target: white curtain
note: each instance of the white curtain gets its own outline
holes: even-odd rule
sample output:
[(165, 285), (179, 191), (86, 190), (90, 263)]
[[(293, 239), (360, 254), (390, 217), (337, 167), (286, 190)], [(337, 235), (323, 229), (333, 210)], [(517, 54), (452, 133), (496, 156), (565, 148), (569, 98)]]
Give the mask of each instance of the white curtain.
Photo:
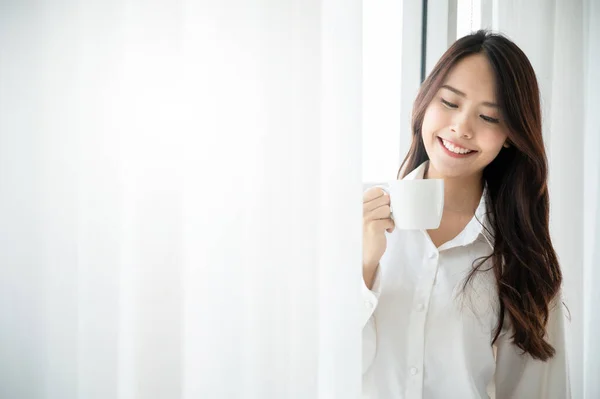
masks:
[(600, 159), (600, 127), (597, 116), (600, 109), (600, 45), (600, 0), (585, 0), (584, 5), (584, 13), (586, 17), (584, 21), (584, 83), (585, 105), (584, 142), (584, 268), (583, 276), (584, 282), (584, 352), (583, 356), (584, 378), (584, 397), (590, 399), (600, 397), (600, 342), (598, 338), (600, 334), (600, 312), (597, 307), (600, 302), (600, 271), (598, 259), (600, 259)]
[(354, 311), (359, 305), (361, 229), (361, 2), (344, 0), (210, 1), (68, 1), (54, 2), (2, 2), (0, 14), (0, 398), (108, 399), (204, 398), (357, 398), (360, 391), (360, 327)]

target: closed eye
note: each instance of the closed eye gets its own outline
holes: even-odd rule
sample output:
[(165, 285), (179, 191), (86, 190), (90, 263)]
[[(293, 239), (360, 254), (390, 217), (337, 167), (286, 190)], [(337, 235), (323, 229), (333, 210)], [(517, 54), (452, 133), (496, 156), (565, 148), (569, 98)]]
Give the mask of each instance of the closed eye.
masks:
[(441, 101), (445, 106), (449, 108), (454, 109), (458, 108), (458, 105), (456, 104), (451, 103), (442, 98)]
[(495, 124), (499, 123), (499, 121), (498, 119), (489, 117), (485, 115), (480, 115), (481, 118), (485, 121), (491, 123), (495, 123)]

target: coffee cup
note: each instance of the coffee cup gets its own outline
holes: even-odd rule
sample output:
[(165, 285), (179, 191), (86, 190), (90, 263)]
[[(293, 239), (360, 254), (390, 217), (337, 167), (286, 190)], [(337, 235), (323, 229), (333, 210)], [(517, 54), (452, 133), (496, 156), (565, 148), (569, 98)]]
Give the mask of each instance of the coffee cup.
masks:
[(414, 180), (397, 180), (381, 183), (370, 183), (365, 185), (365, 189), (373, 187), (379, 187), (390, 195), (390, 205), (392, 217), (396, 228), (407, 230), (420, 230), (437, 229), (440, 224), (443, 212), (444, 202), (444, 183), (443, 179), (418, 179)]

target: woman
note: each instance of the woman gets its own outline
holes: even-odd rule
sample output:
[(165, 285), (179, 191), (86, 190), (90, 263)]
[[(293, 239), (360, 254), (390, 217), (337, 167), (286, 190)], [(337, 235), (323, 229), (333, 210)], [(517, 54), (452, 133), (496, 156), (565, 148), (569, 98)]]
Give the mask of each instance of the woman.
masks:
[(532, 67), (524, 53), (513, 43), (501, 35), (480, 31), (456, 41), (442, 57), (423, 84), (414, 104), (412, 119), (413, 143), (399, 173), (405, 179), (444, 178), (445, 201), (441, 225), (437, 230), (417, 231), (395, 229), (390, 213), (389, 198), (379, 187), (366, 191), (363, 200), (364, 229), (363, 248), (364, 308), (363, 349), (363, 397), (368, 398), (484, 398), (564, 399), (570, 397), (565, 349), (565, 310), (560, 298), (562, 275), (549, 233), (549, 204), (547, 184), (547, 164), (543, 141), (538, 84)]

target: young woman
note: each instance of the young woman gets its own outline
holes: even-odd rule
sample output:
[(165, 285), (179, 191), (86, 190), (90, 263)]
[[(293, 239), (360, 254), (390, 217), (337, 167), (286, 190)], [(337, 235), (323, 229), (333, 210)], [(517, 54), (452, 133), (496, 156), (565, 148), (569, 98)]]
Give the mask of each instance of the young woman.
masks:
[(394, 229), (387, 195), (379, 187), (366, 191), (363, 200), (364, 228), (363, 251), (364, 302), (363, 353), (363, 397), (382, 399), (402, 398), (457, 399), (479, 398), (568, 399), (570, 395), (565, 348), (565, 310), (560, 297), (562, 275), (549, 233), (549, 202), (547, 184), (547, 162), (543, 143), (539, 92), (535, 73), (525, 54), (512, 42), (501, 35), (480, 31), (456, 41), (441, 58), (423, 84), (414, 104), (412, 119), (413, 142), (398, 174), (405, 179), (444, 178), (445, 202), (441, 225), (437, 230), (421, 231)]

